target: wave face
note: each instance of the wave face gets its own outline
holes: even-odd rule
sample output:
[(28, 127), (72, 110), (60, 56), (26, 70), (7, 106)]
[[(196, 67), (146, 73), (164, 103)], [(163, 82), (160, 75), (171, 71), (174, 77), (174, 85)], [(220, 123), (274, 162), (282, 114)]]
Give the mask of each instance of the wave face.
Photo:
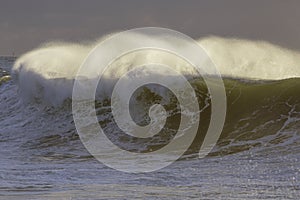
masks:
[[(250, 150), (265, 153), (279, 149), (287, 153), (300, 153), (300, 78), (271, 81), (254, 81), (239, 79), (225, 78), (224, 82), (227, 96), (227, 114), (224, 128), (217, 145), (209, 155), (214, 156), (221, 156)], [(62, 158), (67, 159), (70, 153), (71, 143), (81, 146), (76, 131), (72, 117), (70, 101), (66, 101), (59, 107), (45, 106), (37, 101), (25, 104), (18, 97), (17, 92), (20, 88), (12, 81), (7, 80), (0, 86), (1, 92), (1, 109), (0, 124), (4, 131), (1, 135), (1, 141), (8, 141), (15, 139), (21, 140), (23, 146), (36, 149), (39, 153), (43, 154), (50, 150), (55, 152), (57, 147), (65, 146), (62, 151)], [(180, 108), (176, 98), (171, 91), (161, 94), (152, 89), (158, 86), (146, 85), (135, 92), (130, 101), (130, 111), (135, 122), (140, 125), (145, 125), (149, 123), (148, 111), (153, 104), (162, 104), (167, 112), (166, 124), (158, 134), (149, 139), (136, 138), (123, 133), (116, 124), (111, 113), (110, 100), (96, 101), (96, 109), (99, 123), (110, 140), (123, 149), (134, 152), (147, 152), (159, 149), (170, 142), (176, 135), (180, 121)], [(200, 124), (197, 136), (187, 152), (187, 155), (196, 155), (201, 145), (210, 121), (211, 109), (210, 97), (205, 82), (200, 78), (190, 80), (198, 98), (201, 112), (200, 117)], [(79, 150), (75, 148), (75, 156)]]

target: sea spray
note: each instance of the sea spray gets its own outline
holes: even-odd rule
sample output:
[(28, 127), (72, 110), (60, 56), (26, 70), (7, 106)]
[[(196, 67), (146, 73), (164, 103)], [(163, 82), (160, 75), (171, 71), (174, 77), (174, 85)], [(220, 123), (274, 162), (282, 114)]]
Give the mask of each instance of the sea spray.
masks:
[[(39, 99), (53, 105), (59, 105), (66, 99), (71, 97), (73, 84), (77, 71), (88, 54), (96, 45), (105, 38), (102, 38), (93, 43), (80, 44), (66, 43), (51, 43), (43, 45), (39, 48), (25, 54), (16, 61), (12, 69), (12, 76), (19, 86), (20, 95), (27, 101), (31, 101), (34, 99)], [(278, 80), (296, 77), (300, 77), (300, 55), (298, 52), (285, 49), (269, 43), (261, 41), (253, 41), (237, 39), (231, 39), (216, 37), (207, 37), (198, 40), (199, 45), (203, 47), (214, 63), (222, 75), (226, 77), (261, 80)], [(112, 86), (109, 82), (114, 82), (119, 78), (118, 75), (129, 69), (130, 66), (156, 59), (160, 59), (175, 68), (179, 68), (184, 75), (197, 76), (192, 68), (175, 57), (156, 51), (146, 51), (142, 54), (136, 53), (132, 53), (125, 58), (117, 60), (114, 64), (117, 68), (114, 72), (106, 75), (107, 82), (107, 90), (111, 90)], [(126, 45), (135, 41), (136, 36), (145, 39), (151, 39), (157, 42), (164, 42), (163, 37), (156, 36), (151, 38), (147, 35), (134, 35), (121, 45)], [(89, 79), (96, 75), (92, 72), (87, 72), (87, 77), (82, 77)], [(179, 44), (178, 44), (178, 48), (185, 48)]]

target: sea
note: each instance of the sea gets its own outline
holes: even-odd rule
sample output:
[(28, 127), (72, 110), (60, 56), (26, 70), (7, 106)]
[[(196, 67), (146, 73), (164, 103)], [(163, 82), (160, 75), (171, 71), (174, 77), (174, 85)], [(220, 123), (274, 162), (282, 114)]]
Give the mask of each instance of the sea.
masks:
[[(189, 80), (195, 91), (201, 109), (199, 130), (193, 142), (183, 155), (169, 166), (151, 172), (129, 173), (110, 168), (90, 154), (83, 144), (76, 129), (72, 112), (71, 92), (69, 86), (76, 68), (69, 71), (66, 67), (76, 65), (84, 56), (88, 45), (82, 47), (78, 44), (48, 44), (18, 58), (5, 56), (0, 59), (0, 199), (6, 200), (15, 199), (77, 199), (231, 199), (300, 199), (300, 57), (297, 52), (283, 49), (267, 43), (210, 37), (201, 41), (216, 64), (221, 66), (227, 101), (227, 109), (224, 127), (218, 142), (207, 156), (200, 158), (198, 153), (210, 121), (211, 103), (208, 89), (202, 78), (198, 77)], [(149, 85), (138, 89), (132, 100), (134, 109), (141, 108), (143, 113), (138, 112), (138, 124), (149, 124), (148, 108), (154, 104), (162, 104), (169, 113), (167, 123), (160, 133), (151, 139), (140, 140), (122, 133), (112, 117), (110, 100), (100, 98), (96, 104), (97, 115), (99, 123), (108, 137), (117, 145), (128, 151), (146, 153), (161, 148), (173, 139), (180, 120), (176, 98), (152, 89), (161, 86)], [(134, 63), (133, 57), (118, 63), (122, 69), (122, 64)]]

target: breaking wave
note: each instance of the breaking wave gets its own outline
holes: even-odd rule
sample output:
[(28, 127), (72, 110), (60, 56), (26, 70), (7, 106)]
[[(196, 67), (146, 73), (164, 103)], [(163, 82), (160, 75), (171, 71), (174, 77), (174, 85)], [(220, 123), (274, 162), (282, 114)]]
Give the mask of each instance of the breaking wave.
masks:
[[(224, 78), (227, 97), (227, 113), (225, 125), (220, 140), (211, 155), (225, 155), (255, 148), (259, 149), (281, 148), (299, 147), (300, 139), (300, 54), (263, 41), (253, 41), (238, 39), (229, 39), (217, 37), (208, 37), (197, 40), (212, 60)], [(22, 101), (29, 104), (28, 106), (43, 104), (48, 106), (41, 108), (46, 114), (50, 112), (49, 116), (45, 114), (47, 123), (40, 125), (39, 130), (46, 129), (53, 123), (57, 123), (63, 127), (63, 132), (75, 132), (75, 128), (70, 114), (70, 105), (67, 100), (72, 97), (73, 81), (77, 78), (76, 73), (84, 59), (88, 54), (103, 38), (93, 43), (78, 44), (66, 43), (52, 43), (46, 44), (22, 56), (16, 60), (11, 70), (13, 82), (6, 78), (8, 74), (3, 72), (2, 77), (1, 94), (2, 110), (9, 109), (1, 114), (21, 112), (21, 102), (16, 100), (16, 89), (21, 96)], [(99, 98), (96, 104), (97, 114), (101, 127), (108, 132), (108, 137), (122, 148), (135, 152), (146, 152), (158, 149), (165, 145), (175, 136), (180, 118), (180, 111), (177, 100), (170, 91), (159, 92), (159, 85), (148, 85), (137, 90), (131, 100), (132, 116), (135, 121), (141, 125), (149, 123), (148, 110), (152, 104), (162, 104), (168, 113), (166, 125), (158, 135), (149, 139), (136, 138), (122, 134), (112, 117), (109, 98)], [(159, 59), (178, 69), (187, 76), (197, 95), (201, 112), (200, 126), (196, 139), (188, 151), (190, 153), (197, 152), (205, 135), (209, 122), (211, 112), (210, 97), (205, 82), (182, 61), (171, 56), (152, 51), (147, 51), (142, 54), (134, 53), (119, 59), (114, 63), (116, 71), (106, 74), (107, 83), (105, 85), (107, 91), (113, 89), (111, 83), (118, 79), (118, 75), (127, 70), (130, 66), (149, 61), (154, 58)], [(27, 127), (31, 130), (38, 126), (31, 117), (25, 124), (20, 124), (20, 128)], [(52, 133), (46, 135), (36, 134), (36, 141), (44, 141), (43, 144), (33, 144), (37, 146), (47, 144), (47, 139)], [(8, 127), (10, 123), (8, 119), (1, 122), (1, 127), (6, 127), (10, 130), (18, 126)], [(148, 38), (144, 35), (135, 35), (120, 45), (133, 42), (135, 37)], [(64, 117), (62, 121), (57, 121), (54, 116)], [(157, 37), (157, 42), (164, 42), (162, 38)], [(167, 77), (169, 74), (159, 74)], [(39, 109), (30, 114), (34, 115)], [(53, 142), (58, 146), (59, 141)], [(68, 120), (68, 125), (64, 126)], [(57, 128), (55, 131), (60, 132)]]

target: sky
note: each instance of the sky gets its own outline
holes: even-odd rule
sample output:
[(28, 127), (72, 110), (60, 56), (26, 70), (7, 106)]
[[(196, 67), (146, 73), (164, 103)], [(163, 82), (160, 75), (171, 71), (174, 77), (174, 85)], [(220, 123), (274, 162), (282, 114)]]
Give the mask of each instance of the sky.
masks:
[(194, 0), (25, 0), (0, 0), (0, 55), (20, 55), (46, 42), (53, 41), (67, 41), (76, 42), (96, 39), (108, 33), (117, 31), (126, 30), (133, 28), (151, 26), (168, 28), (176, 30), (195, 38), (204, 37), (210, 35), (261, 40), (265, 40), (288, 48), (300, 50), (300, 0)]

